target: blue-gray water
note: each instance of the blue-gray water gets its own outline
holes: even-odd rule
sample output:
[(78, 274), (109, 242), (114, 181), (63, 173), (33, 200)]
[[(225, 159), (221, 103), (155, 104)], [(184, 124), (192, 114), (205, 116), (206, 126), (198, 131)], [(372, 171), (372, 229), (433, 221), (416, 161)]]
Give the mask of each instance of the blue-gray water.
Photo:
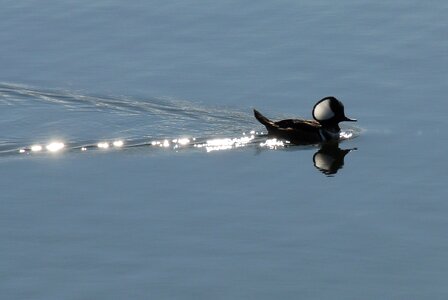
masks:
[[(448, 30), (446, 1), (400, 1), (379, 3), (375, 1), (234, 1), (218, 2), (194, 1), (5, 1), (0, 11), (0, 299), (446, 299), (448, 295), (448, 270), (447, 135)], [(348, 149), (343, 163), (330, 174), (315, 159), (328, 154), (320, 146), (294, 147), (271, 147), (251, 112), (254, 107), (274, 118), (297, 116), (310, 117), (313, 103), (326, 95), (335, 95), (345, 103), (347, 115), (360, 121), (343, 131), (354, 135), (329, 152), (332, 156)]]

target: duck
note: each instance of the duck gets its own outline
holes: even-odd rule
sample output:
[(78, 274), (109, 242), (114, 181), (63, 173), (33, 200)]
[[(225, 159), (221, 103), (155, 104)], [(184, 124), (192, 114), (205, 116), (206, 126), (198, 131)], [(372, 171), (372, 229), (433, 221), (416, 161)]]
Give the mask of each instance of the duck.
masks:
[(340, 138), (340, 130), (339, 123), (345, 121), (352, 122), (356, 122), (356, 119), (349, 118), (345, 115), (344, 106), (340, 100), (333, 96), (327, 96), (318, 101), (314, 106), (312, 110), (312, 115), (314, 120), (294, 119), (288, 119), (277, 121), (273, 121), (264, 116), (254, 108), (254, 115), (257, 120), (266, 127), (269, 136), (286, 140), (293, 144), (303, 145), (306, 144), (316, 144), (331, 141), (338, 141)]

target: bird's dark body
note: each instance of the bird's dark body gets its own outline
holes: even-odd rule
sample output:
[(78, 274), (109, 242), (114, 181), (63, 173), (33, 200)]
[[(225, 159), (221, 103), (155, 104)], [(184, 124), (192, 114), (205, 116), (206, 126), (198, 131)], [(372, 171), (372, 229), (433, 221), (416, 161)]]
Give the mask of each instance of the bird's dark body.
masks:
[(268, 131), (268, 134), (272, 136), (287, 140), (294, 144), (309, 144), (318, 143), (322, 141), (322, 137), (319, 130), (323, 127), (316, 121), (312, 120), (290, 119), (283, 120), (275, 122), (271, 121), (260, 113), (254, 109), (254, 114), (258, 121), (264, 125)]
[(287, 140), (294, 144), (312, 144), (329, 141), (339, 140), (340, 136), (340, 130), (339, 123), (343, 121), (348, 121), (355, 122), (357, 119), (351, 119), (345, 116), (343, 104), (333, 96), (329, 96), (322, 99), (315, 104), (313, 108), (313, 116), (314, 120), (290, 119), (287, 119), (275, 122), (262, 115), (261, 113), (254, 109), (254, 115), (257, 120), (266, 127), (269, 135), (275, 137)]

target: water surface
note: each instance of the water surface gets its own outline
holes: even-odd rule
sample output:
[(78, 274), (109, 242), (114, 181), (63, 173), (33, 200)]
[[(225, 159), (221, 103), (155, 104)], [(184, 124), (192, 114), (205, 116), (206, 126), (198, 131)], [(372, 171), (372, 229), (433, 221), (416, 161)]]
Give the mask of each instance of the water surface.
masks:
[[(0, 179), (1, 198), (0, 223), (0, 293), (4, 299), (108, 299), (112, 298), (157, 299), (305, 299), (443, 299), (447, 298), (448, 248), (446, 229), (448, 224), (446, 143), (447, 45), (445, 16), (448, 10), (446, 2), (401, 1), (389, 3), (347, 1), (271, 2), (228, 1), (224, 3), (141, 1), (124, 3), (114, 0), (97, 2), (7, 1), (0, 12)], [(252, 118), (252, 107), (275, 119), (298, 116), (309, 118), (315, 101), (332, 94), (344, 102), (347, 114), (360, 122), (343, 129), (355, 135), (330, 149), (317, 145), (296, 147), (267, 144), (264, 128)], [(53, 143), (63, 143), (65, 147), (53, 152), (46, 148)], [(329, 172), (332, 163), (338, 161), (338, 167)], [(42, 151), (32, 151), (39, 144)]]

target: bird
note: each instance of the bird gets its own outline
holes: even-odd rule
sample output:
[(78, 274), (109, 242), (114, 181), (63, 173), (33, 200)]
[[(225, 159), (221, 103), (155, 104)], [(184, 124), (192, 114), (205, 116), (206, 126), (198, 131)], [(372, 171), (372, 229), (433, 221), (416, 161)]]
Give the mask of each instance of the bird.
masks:
[(340, 139), (340, 130), (339, 123), (343, 121), (354, 122), (358, 120), (345, 117), (344, 106), (338, 99), (333, 96), (327, 96), (318, 101), (313, 107), (312, 114), (314, 120), (292, 119), (288, 119), (277, 121), (273, 121), (264, 116), (254, 108), (254, 115), (257, 120), (266, 127), (269, 136), (286, 140), (293, 144), (301, 145), (310, 144), (315, 144), (330, 141), (336, 141)]

